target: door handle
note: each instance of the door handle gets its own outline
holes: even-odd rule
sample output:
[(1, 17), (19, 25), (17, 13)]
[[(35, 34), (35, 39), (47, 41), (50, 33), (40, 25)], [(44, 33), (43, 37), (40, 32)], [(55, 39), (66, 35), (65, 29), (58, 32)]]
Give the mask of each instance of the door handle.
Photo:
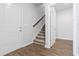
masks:
[(19, 32), (22, 32), (22, 30), (19, 30)]
[(22, 27), (19, 27), (19, 31), (22, 32)]

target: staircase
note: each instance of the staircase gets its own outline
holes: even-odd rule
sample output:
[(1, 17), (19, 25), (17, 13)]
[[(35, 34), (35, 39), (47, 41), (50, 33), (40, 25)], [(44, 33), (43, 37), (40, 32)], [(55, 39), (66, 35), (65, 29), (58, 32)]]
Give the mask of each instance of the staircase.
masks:
[(34, 43), (40, 45), (44, 46), (45, 44), (45, 26), (43, 26), (43, 27), (36, 37), (36, 40), (35, 38)]

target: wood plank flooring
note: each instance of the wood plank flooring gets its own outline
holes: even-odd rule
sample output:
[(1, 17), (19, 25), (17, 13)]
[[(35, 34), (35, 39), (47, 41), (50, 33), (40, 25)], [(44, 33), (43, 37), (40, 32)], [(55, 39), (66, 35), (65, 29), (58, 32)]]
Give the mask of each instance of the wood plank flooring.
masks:
[(30, 45), (17, 50), (10, 53), (4, 56), (73, 56), (73, 41), (69, 40), (71, 41), (67, 40), (59, 40), (57, 39), (54, 45), (49, 49), (43, 47), (43, 46), (35, 44), (34, 43)]

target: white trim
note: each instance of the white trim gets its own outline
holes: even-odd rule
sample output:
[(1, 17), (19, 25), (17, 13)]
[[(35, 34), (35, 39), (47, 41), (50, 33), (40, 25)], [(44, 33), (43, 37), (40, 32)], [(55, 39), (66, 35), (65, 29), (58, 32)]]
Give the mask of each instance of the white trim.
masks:
[[(56, 3), (51, 4), (47, 3), (45, 7), (45, 27), (46, 25), (45, 30), (45, 46), (46, 48), (50, 48), (52, 47), (50, 46), (54, 44), (51, 44), (51, 20), (50, 16), (51, 14), (50, 15), (51, 7), (51, 6), (55, 4)], [(53, 41), (53, 43), (54, 43), (54, 42)]]
[(73, 39), (61, 37), (56, 37), (56, 39), (67, 40), (73, 40)]
[(55, 7), (50, 7), (50, 46), (52, 47), (54, 44), (56, 40), (56, 24), (57, 26), (56, 21), (56, 11)]
[(73, 38), (73, 54), (74, 56), (78, 56), (77, 51), (77, 40), (76, 42), (77, 36), (77, 26), (76, 13), (76, 6), (77, 8), (76, 3), (74, 3), (73, 6), (74, 7), (73, 10), (74, 14), (72, 15), (74, 16), (73, 19), (73, 24), (74, 22), (73, 29), (73, 33), (74, 31)]
[(48, 3), (45, 7), (45, 46), (46, 48), (50, 48), (50, 16), (49, 18), (50, 14), (50, 8)]
[(34, 41), (30, 42), (24, 45), (20, 46), (15, 49), (9, 51), (2, 55), (2, 56), (7, 54), (11, 52), (24, 47), (29, 45), (33, 43), (33, 42)]
[(21, 48), (29, 45), (33, 43), (33, 42), (33, 41), (26, 44), (21, 46)]
[(48, 45), (45, 45), (45, 48), (52, 48)]
[(75, 47), (76, 47), (75, 45), (76, 43), (75, 44), (76, 40), (75, 42), (76, 35), (75, 37), (76, 33), (76, 27), (75, 29), (76, 25), (76, 20), (75, 22), (76, 18), (76, 14), (75, 13), (76, 9), (75, 11), (76, 6), (74, 2), (73, 9), (73, 15), (74, 13), (73, 17), (74, 15), (73, 20), (73, 24), (74, 22), (73, 29), (73, 55), (76, 56), (77, 55)]

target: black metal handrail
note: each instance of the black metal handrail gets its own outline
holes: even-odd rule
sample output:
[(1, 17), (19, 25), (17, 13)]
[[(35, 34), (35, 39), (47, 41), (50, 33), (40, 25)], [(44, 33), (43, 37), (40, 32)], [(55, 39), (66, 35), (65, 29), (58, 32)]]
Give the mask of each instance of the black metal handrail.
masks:
[(33, 26), (34, 28), (45, 16), (45, 15), (39, 19)]

